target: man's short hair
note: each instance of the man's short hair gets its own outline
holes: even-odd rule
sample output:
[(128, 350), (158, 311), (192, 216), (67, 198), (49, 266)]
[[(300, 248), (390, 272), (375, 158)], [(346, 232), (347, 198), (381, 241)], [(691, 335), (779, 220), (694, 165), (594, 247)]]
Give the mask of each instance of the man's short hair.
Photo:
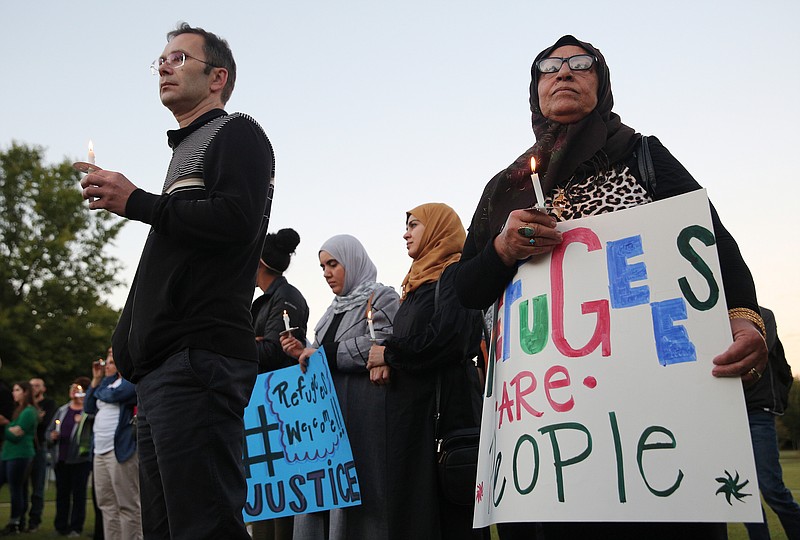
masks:
[(205, 62), (207, 62), (204, 73), (209, 73), (213, 67), (218, 67), (225, 68), (228, 73), (228, 77), (227, 82), (221, 93), (222, 104), (226, 104), (230, 97), (234, 88), (236, 76), (236, 66), (231, 49), (226, 40), (218, 36), (199, 27), (191, 27), (187, 22), (179, 22), (176, 29), (167, 33), (167, 40), (168, 42), (178, 35), (185, 34), (195, 34), (204, 37), (204, 52), (206, 56)]

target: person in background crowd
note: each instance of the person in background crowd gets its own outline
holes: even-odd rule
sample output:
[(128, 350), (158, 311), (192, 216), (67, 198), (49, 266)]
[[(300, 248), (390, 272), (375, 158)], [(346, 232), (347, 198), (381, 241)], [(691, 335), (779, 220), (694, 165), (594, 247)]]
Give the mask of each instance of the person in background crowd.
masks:
[(387, 493), (390, 487), (387, 483), (387, 432), (391, 427), (387, 420), (386, 385), (388, 381), (388, 367), (380, 368), (384, 376), (372, 383), (367, 365), (371, 341), (366, 312), (371, 311), (376, 341), (382, 343), (392, 332), (393, 320), (398, 308), (398, 295), (392, 288), (376, 282), (377, 270), (360, 241), (349, 235), (337, 235), (326, 241), (318, 252), (323, 275), (335, 296), (331, 304), (315, 327), (315, 342), (309, 349), (296, 338), (285, 333), (280, 337), (284, 352), (298, 359), (304, 370), (310, 357), (320, 347), (324, 350), (334, 383), (357, 469), (362, 505), (295, 516), (294, 540), (331, 540), (362, 539), (379, 540), (389, 538), (387, 506)]
[[(785, 356), (783, 346), (778, 336), (774, 313), (761, 305), (760, 310), (766, 329), (766, 340), (769, 353), (767, 366), (759, 380), (751, 386), (745, 388), (745, 399), (755, 460), (759, 489), (763, 498), (778, 517), (788, 538), (792, 540), (800, 540), (800, 507), (789, 489), (784, 485), (782, 469), (779, 460), (779, 452), (777, 435), (774, 418), (783, 414), (788, 404), (789, 392), (793, 379), (790, 367)], [(750, 540), (767, 540), (771, 538), (766, 517), (762, 507), (763, 523), (745, 523)]]
[(81, 435), (86, 433), (89, 416), (84, 410), (84, 399), (91, 380), (87, 377), (77, 377), (69, 387), (70, 401), (57, 409), (51, 422), (46, 429), (46, 437), (53, 450), (53, 460), (56, 479), (56, 511), (54, 521), (55, 530), (60, 534), (71, 537), (78, 537), (82, 534), (86, 513), (86, 497), (88, 478), (92, 468), (90, 448), (83, 442)]
[[(300, 237), (294, 229), (281, 229), (276, 233), (268, 234), (264, 241), (256, 275), (256, 285), (265, 293), (257, 298), (250, 309), (256, 334), (256, 339), (258, 350), (258, 372), (263, 373), (294, 365), (298, 361), (282, 351), (280, 335), (285, 330), (284, 315), (288, 317), (289, 323), (294, 329), (291, 334), (302, 342), (306, 343), (306, 330), (308, 326), (308, 305), (300, 292), (287, 281), (283, 274), (289, 266), (292, 255), (300, 242)], [(254, 540), (291, 540), (294, 521), (292, 515), (251, 524)]]
[[(614, 111), (609, 69), (601, 52), (591, 45), (566, 34), (537, 56), (531, 69), (530, 102), (536, 144), (488, 182), (473, 217), (456, 278), (456, 290), (463, 305), (484, 310), (496, 301), (515, 274), (518, 263), (549, 254), (562, 240), (562, 234), (556, 227), (557, 221), (616, 211), (698, 190), (700, 185), (654, 136), (643, 142), (642, 136), (624, 124)], [(710, 209), (734, 344), (713, 359), (712, 376), (739, 377), (746, 386), (759, 379), (767, 361), (763, 322), (758, 312), (755, 284), (734, 239), (722, 224), (713, 205)], [(583, 538), (710, 539), (727, 537), (727, 528), (725, 523), (567, 523), (549, 522), (541, 525), (546, 538)], [(545, 200), (538, 203), (552, 210), (552, 214), (535, 209), (536, 200), (531, 183), (530, 157), (535, 157)], [(647, 182), (637, 156), (650, 152), (655, 181)], [(520, 531), (508, 531), (522, 538), (533, 538), (535, 524), (520, 524)]]
[[(309, 314), (309, 308), (303, 295), (286, 280), (282, 273), (289, 267), (291, 257), (300, 241), (299, 235), (292, 229), (286, 228), (266, 236), (256, 276), (256, 284), (264, 293), (254, 301), (251, 310), (256, 337), (259, 361), (259, 373), (271, 371), (296, 364), (296, 360), (283, 352), (280, 342), (280, 333), (285, 331), (284, 316), (288, 318), (289, 324), (296, 329), (292, 331), (294, 336), (303, 343), (306, 343), (306, 333)], [(254, 540), (292, 540), (293, 516), (288, 516), (269, 520), (256, 522), (251, 525)]]
[(229, 114), (223, 109), (234, 89), (236, 66), (229, 44), (214, 33), (183, 23), (167, 34), (167, 45), (152, 65), (162, 104), (169, 109), (180, 127), (166, 134), (173, 153), (161, 194), (147, 193), (117, 171), (96, 170), (82, 179), (83, 197), (90, 200), (89, 209), (104, 209), (126, 218), (152, 225), (129, 294), (111, 341), (122, 374), (137, 386), (143, 527), (148, 536), (165, 538), (250, 540), (241, 514), (247, 497), (243, 463), (244, 411), (252, 392), (258, 369), (255, 336), (249, 311), (260, 252), (267, 231), (275, 173), (273, 150), (265, 132), (251, 117), (241, 113)]
[(5, 427), (5, 440), (0, 457), (0, 487), (8, 482), (11, 499), (11, 512), (9, 521), (5, 528), (0, 531), (0, 535), (9, 535), (21, 533), (21, 520), (27, 508), (27, 498), (24, 492), (27, 471), (35, 453), (34, 446), (35, 432), (38, 420), (38, 412), (33, 402), (33, 393), (29, 382), (21, 381), (14, 384), (12, 388), (12, 394), (15, 404), (15, 408), (10, 421)]
[[(28, 521), (28, 532), (34, 532), (38, 530), (42, 520), (42, 514), (44, 507), (44, 493), (47, 469), (48, 445), (45, 432), (53, 418), (56, 410), (56, 405), (53, 399), (46, 397), (47, 388), (43, 379), (39, 377), (33, 377), (29, 382), (32, 388), (34, 399), (34, 405), (38, 408), (39, 419), (36, 436), (34, 441), (35, 453), (31, 466), (30, 475), (30, 486), (31, 490), (30, 503), (30, 511)], [(24, 529), (24, 515), (21, 524)], [(26, 481), (26, 497), (28, 484)]]
[[(9, 423), (14, 411), (14, 401), (11, 390), (6, 382), (2, 379), (0, 379), (0, 428), (4, 428)], [(0, 449), (2, 449), (4, 438), (4, 429), (0, 429)], [(0, 359), (0, 370), (2, 370), (2, 362)]]
[(137, 399), (135, 386), (118, 373), (113, 354), (110, 347), (105, 361), (95, 361), (92, 366), (92, 378), (84, 402), (84, 412), (95, 415), (93, 430), (93, 472), (98, 505), (103, 515), (104, 536), (106, 540), (134, 540), (143, 538), (142, 532), (139, 485), (139, 465), (136, 453), (136, 437), (133, 414)]
[[(0, 378), (0, 429), (0, 451), (1, 453), (5, 437), (5, 428), (11, 421), (14, 411), (15, 406), (12, 391), (4, 380)], [(2, 362), (0, 359), (0, 371), (2, 368)]]
[(292, 229), (281, 229), (277, 233), (267, 234), (256, 276), (256, 284), (264, 293), (252, 304), (251, 313), (253, 318), (259, 357), (259, 373), (271, 371), (296, 364), (296, 360), (284, 353), (280, 343), (280, 333), (285, 330), (284, 313), (294, 329), (291, 334), (305, 344), (309, 310), (306, 301), (302, 294), (288, 282), (283, 273), (289, 266), (291, 257), (300, 241), (299, 235)]
[[(480, 423), (481, 392), (477, 368), (472, 361), (479, 353), (483, 320), (481, 311), (461, 307), (455, 292), (453, 265), (459, 261), (466, 234), (460, 219), (453, 209), (442, 203), (427, 203), (406, 212), (406, 250), (413, 261), (403, 283), (403, 298), (394, 322), (394, 332), (383, 343), (371, 346), (367, 368), (373, 370), (388, 366), (391, 370), (387, 396), (386, 418), (391, 429), (386, 432), (389, 515), (389, 538), (472, 539), (489, 538), (489, 529), (472, 529), (472, 506), (460, 505), (448, 499), (438, 477), (436, 441), (444, 434), (455, 429), (475, 427)], [(471, 491), (466, 498), (472, 500)]]

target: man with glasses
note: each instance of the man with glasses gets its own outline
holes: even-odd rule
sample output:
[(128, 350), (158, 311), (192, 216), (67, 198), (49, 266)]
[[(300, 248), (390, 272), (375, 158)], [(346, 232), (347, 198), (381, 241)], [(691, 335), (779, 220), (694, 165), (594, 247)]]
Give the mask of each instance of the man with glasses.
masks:
[(176, 118), (180, 128), (167, 133), (173, 154), (161, 195), (139, 189), (120, 173), (103, 170), (92, 172), (82, 179), (83, 194), (91, 209), (102, 209), (152, 225), (132, 287), (112, 341), (118, 368), (128, 380), (137, 384), (142, 517), (145, 537), (249, 539), (241, 518), (247, 490), (242, 468), (243, 416), (257, 373), (257, 356), (249, 309), (259, 256), (268, 223), (274, 172), (274, 159), (270, 143), (259, 125), (246, 115), (222, 110), (234, 87), (236, 66), (228, 44), (216, 35), (183, 23), (167, 34), (168, 44), (151, 69), (158, 77), (160, 100)]

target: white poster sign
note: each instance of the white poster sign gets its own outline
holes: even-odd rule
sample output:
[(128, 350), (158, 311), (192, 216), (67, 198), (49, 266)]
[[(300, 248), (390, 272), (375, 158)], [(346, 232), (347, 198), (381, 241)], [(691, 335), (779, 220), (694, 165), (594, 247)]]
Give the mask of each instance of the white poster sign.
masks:
[(558, 224), (565, 241), (551, 255), (537, 257), (521, 266), (499, 302), (493, 332), (495, 336), (484, 401), (476, 497), (475, 526), (522, 521), (693, 521), (706, 522), (761, 521), (761, 508), (740, 378), (714, 378), (712, 359), (731, 344), (731, 334), (706, 192), (696, 192), (623, 211)]

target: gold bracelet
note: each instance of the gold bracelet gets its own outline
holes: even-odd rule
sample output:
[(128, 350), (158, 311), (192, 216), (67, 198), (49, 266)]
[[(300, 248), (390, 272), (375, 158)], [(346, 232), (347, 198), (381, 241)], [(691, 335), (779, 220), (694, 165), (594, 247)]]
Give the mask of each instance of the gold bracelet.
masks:
[(747, 308), (734, 308), (728, 310), (729, 319), (745, 319), (755, 324), (764, 338), (766, 338), (766, 330), (764, 322), (761, 316), (756, 312)]

